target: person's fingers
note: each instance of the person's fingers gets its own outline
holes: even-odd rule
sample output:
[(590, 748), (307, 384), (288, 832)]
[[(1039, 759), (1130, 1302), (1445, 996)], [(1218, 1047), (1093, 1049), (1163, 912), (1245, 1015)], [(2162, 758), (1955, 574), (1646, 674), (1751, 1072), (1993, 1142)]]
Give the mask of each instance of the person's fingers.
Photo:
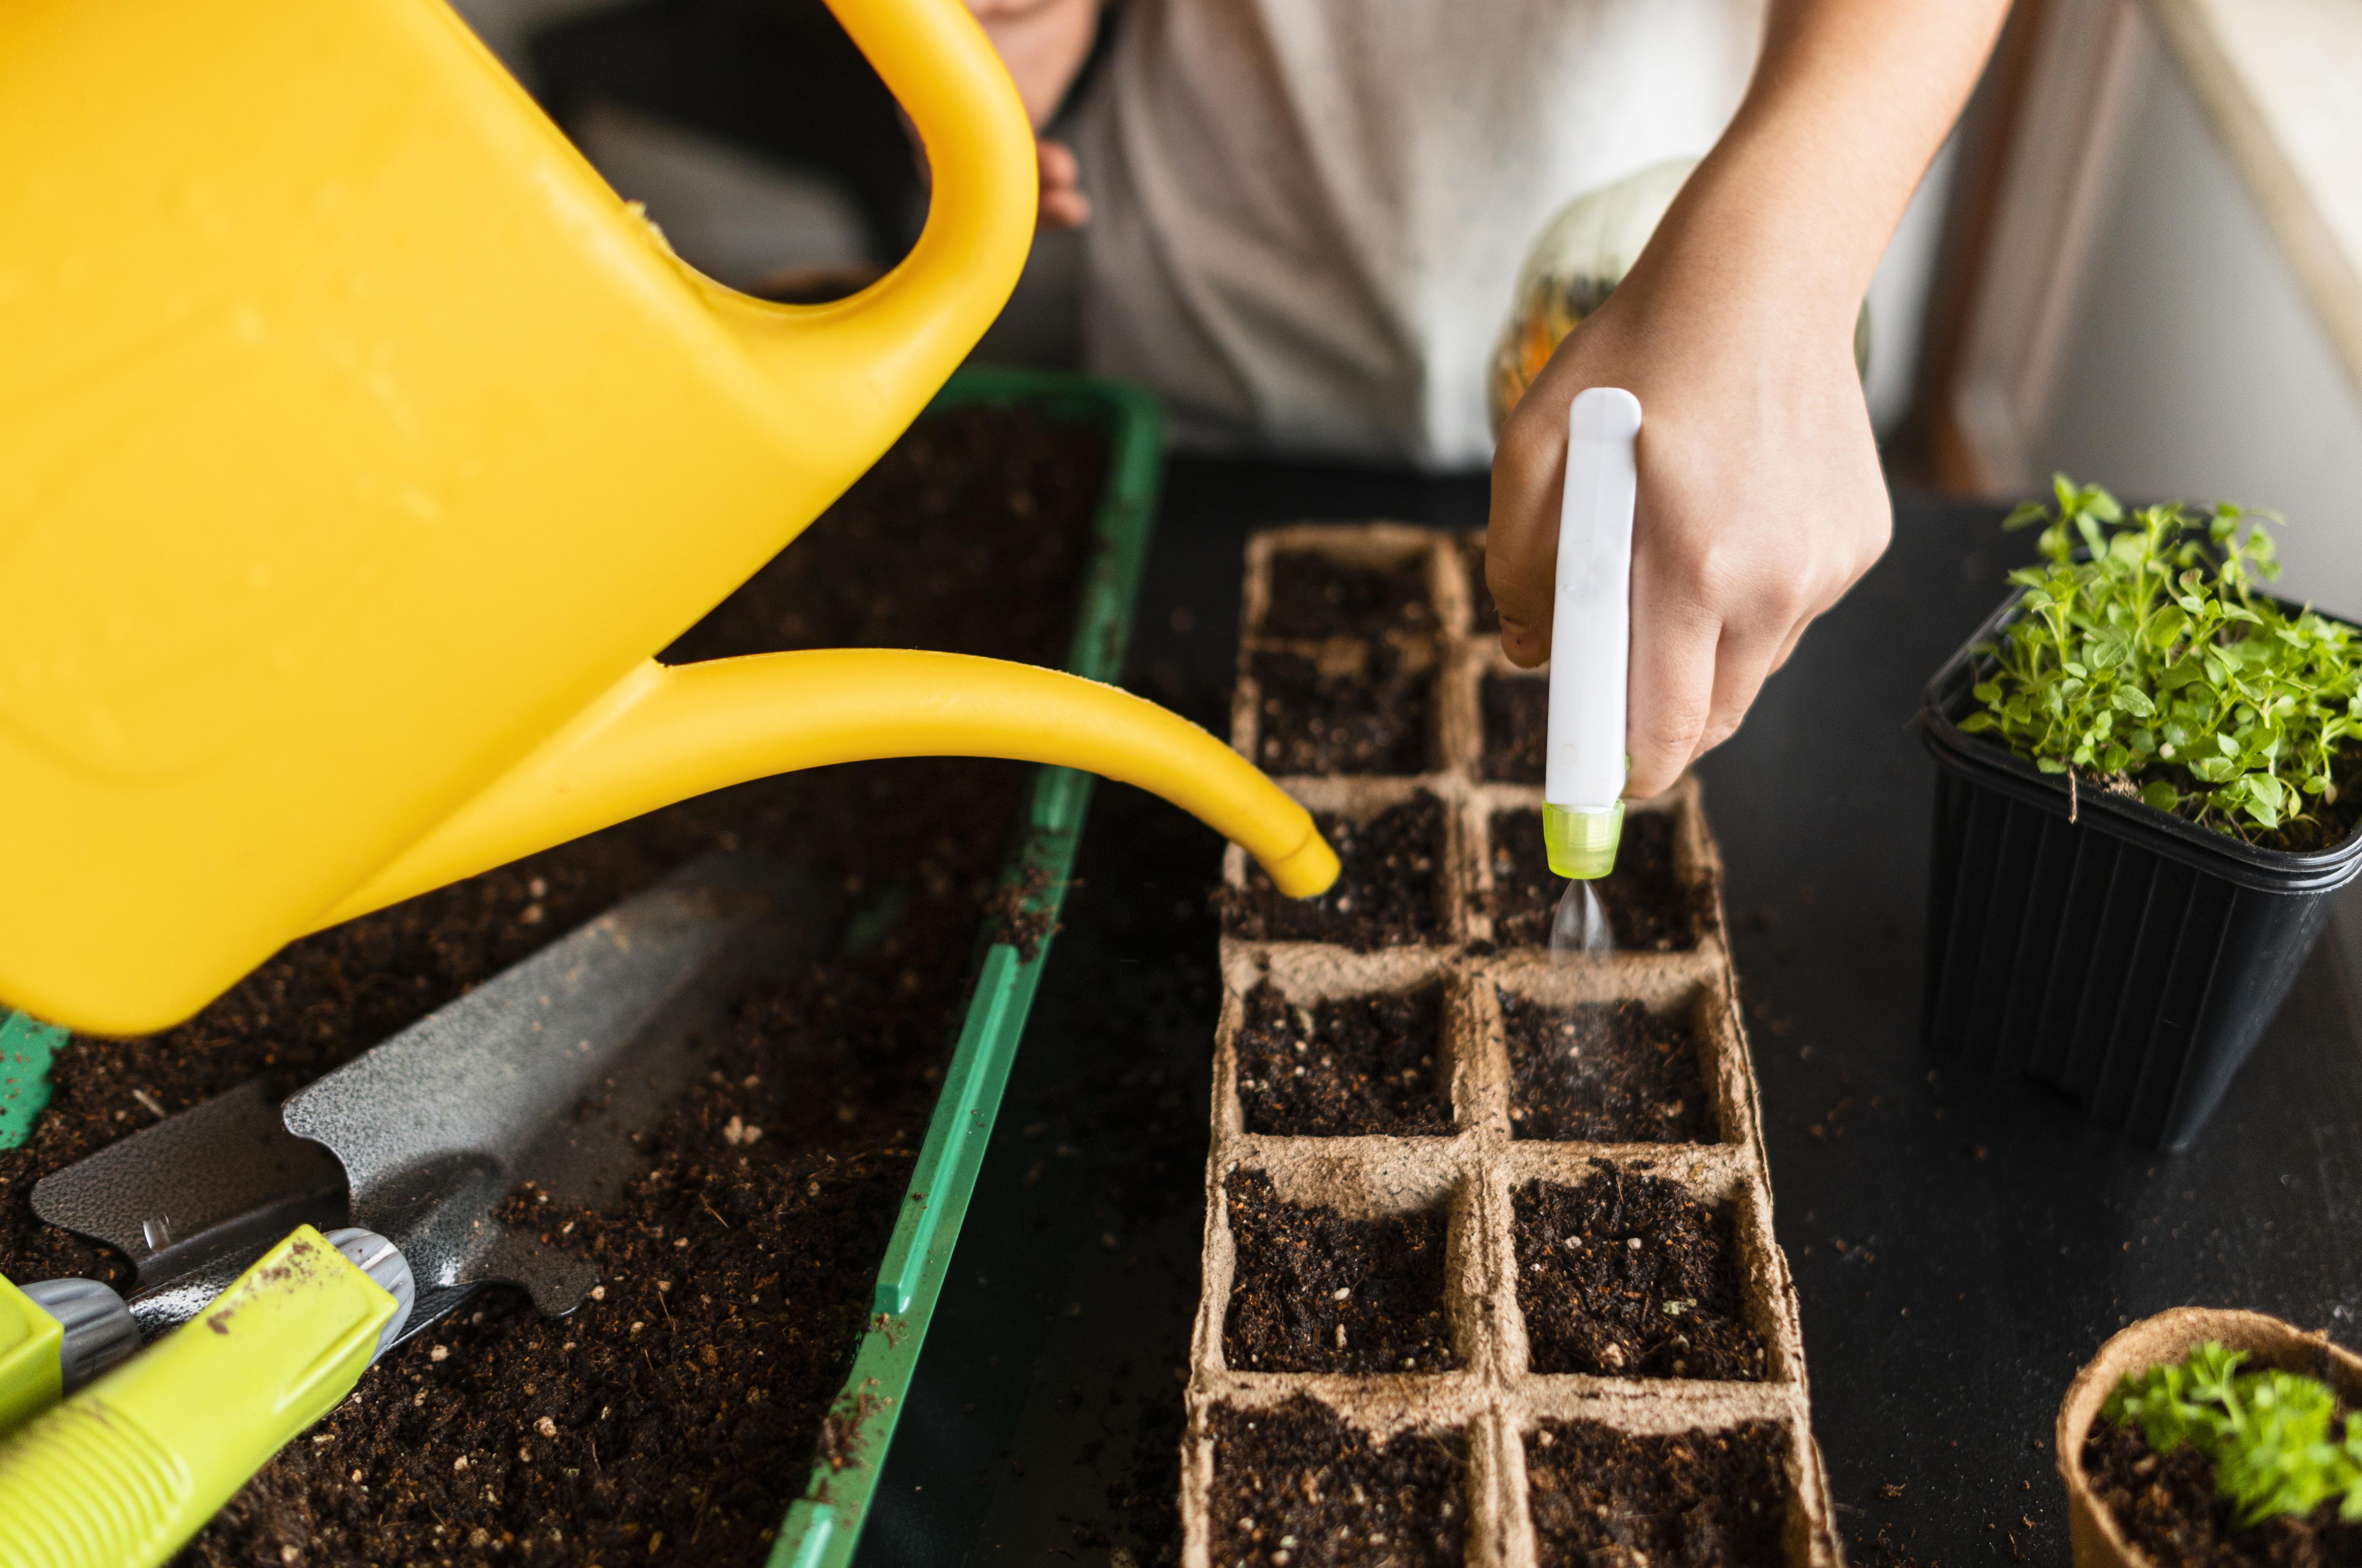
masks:
[(1529, 397), (1504, 425), (1493, 462), (1485, 578), (1500, 613), (1502, 649), (1516, 666), (1531, 668), (1548, 659), (1551, 637), (1559, 507), (1565, 461), (1564, 403), (1552, 419), (1539, 404), (1551, 400)]
[(1714, 708), (1717, 656), (1722, 635), (1720, 618), (1653, 570), (1648, 552), (1640, 549), (1635, 556), (1627, 734), (1631, 760), (1625, 794), (1643, 800), (1670, 789), (1698, 748)]
[[(1716, 648), (1709, 707), (1705, 723), (1684, 766), (1690, 765), (1735, 734), (1784, 649), (1764, 637), (1746, 635), (1726, 624)], [(1786, 645), (1793, 646), (1793, 635)]]
[(1042, 227), (1051, 229), (1069, 229), (1082, 226), (1090, 218), (1091, 204), (1081, 189), (1079, 161), (1070, 148), (1056, 140), (1043, 138), (1036, 144), (1040, 190), (1039, 220)]

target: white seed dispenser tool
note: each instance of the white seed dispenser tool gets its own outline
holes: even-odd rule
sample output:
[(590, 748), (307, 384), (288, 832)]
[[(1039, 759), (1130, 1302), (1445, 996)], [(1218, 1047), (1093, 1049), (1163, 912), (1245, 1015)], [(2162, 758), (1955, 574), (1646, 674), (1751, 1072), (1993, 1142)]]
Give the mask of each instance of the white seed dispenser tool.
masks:
[(1574, 397), (1571, 409), (1557, 561), (1549, 696), (1543, 823), (1548, 859), (1552, 873), (1581, 881), (1604, 877), (1613, 868), (1624, 815), (1622, 793), (1629, 767), (1626, 744), (1631, 551), (1637, 482), (1635, 441), (1643, 419), (1638, 398), (1620, 388), (1591, 388)]

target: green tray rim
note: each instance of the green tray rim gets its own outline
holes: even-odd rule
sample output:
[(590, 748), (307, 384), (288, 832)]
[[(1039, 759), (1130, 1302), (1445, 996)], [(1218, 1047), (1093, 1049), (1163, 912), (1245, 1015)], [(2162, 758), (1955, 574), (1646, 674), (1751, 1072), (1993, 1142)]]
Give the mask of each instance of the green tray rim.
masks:
[[(1044, 938), (1029, 962), (1002, 942), (983, 947), (970, 1004), (877, 1279), (869, 1324), (831, 1410), (840, 1462), (818, 1455), (802, 1493), (789, 1507), (767, 1560), (767, 1568), (846, 1568), (856, 1549), (954, 1253), (1052, 939)], [(955, 373), (930, 404), (930, 412), (972, 403), (1026, 403), (1058, 418), (1102, 425), (1110, 441), (1108, 480), (1095, 513), (1092, 547), (1065, 670), (1112, 684), (1120, 673), (1161, 487), (1165, 413), (1155, 396), (1134, 385), (1071, 372), (974, 366)], [(1002, 870), (1003, 887), (1039, 875), (1040, 888), (1022, 907), (1055, 917), (1061, 908), (1095, 781), (1090, 774), (1046, 765), (1036, 773), (1022, 836)]]

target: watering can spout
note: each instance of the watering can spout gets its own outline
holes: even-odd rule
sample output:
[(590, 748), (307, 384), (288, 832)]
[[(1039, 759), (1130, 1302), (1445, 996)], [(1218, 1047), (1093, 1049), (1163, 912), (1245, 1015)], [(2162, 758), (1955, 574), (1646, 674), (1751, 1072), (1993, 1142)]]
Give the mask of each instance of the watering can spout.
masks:
[[(1195, 815), (1253, 854), (1283, 893), (1304, 898), (1327, 889), (1340, 865), (1306, 811), (1236, 752), (1197, 725), (1122, 690), (1061, 672), (966, 655), (900, 650), (845, 649), (756, 655), (671, 668), (647, 663), (322, 919), (330, 925), (691, 796), (785, 771), (856, 761), (920, 756), (994, 757), (1076, 767), (1142, 787)], [(767, 715), (760, 726), (745, 723), (750, 711)]]

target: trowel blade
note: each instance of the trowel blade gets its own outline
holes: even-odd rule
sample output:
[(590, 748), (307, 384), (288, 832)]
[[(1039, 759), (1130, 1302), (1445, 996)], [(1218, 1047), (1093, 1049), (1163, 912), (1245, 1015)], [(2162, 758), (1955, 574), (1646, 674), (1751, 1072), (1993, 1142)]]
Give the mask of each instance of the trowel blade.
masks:
[(346, 1173), (326, 1149), (287, 1132), (268, 1084), (258, 1078), (120, 1140), (36, 1183), (31, 1206), (40, 1220), (107, 1243), (126, 1253), (138, 1268), (129, 1304), (145, 1337), (152, 1338), (193, 1316), (253, 1260), (300, 1223), (332, 1229), (346, 1222)]
[(762, 974), (784, 975), (818, 954), (830, 933), (830, 901), (814, 878), (746, 856), (717, 853), (700, 859), (291, 1097), (281, 1111), (287, 1130), (332, 1150), (349, 1181), (349, 1222), (381, 1232), (402, 1247), (418, 1280), (422, 1310), (449, 1306), (444, 1294), (498, 1281), (524, 1286), (543, 1313), (562, 1314), (578, 1307), (598, 1278), (594, 1266), (493, 1217), (502, 1202), (528, 1180), (559, 1204), (593, 1208), (609, 1205), (646, 1164), (635, 1141), (699, 1074), (744, 985)]

